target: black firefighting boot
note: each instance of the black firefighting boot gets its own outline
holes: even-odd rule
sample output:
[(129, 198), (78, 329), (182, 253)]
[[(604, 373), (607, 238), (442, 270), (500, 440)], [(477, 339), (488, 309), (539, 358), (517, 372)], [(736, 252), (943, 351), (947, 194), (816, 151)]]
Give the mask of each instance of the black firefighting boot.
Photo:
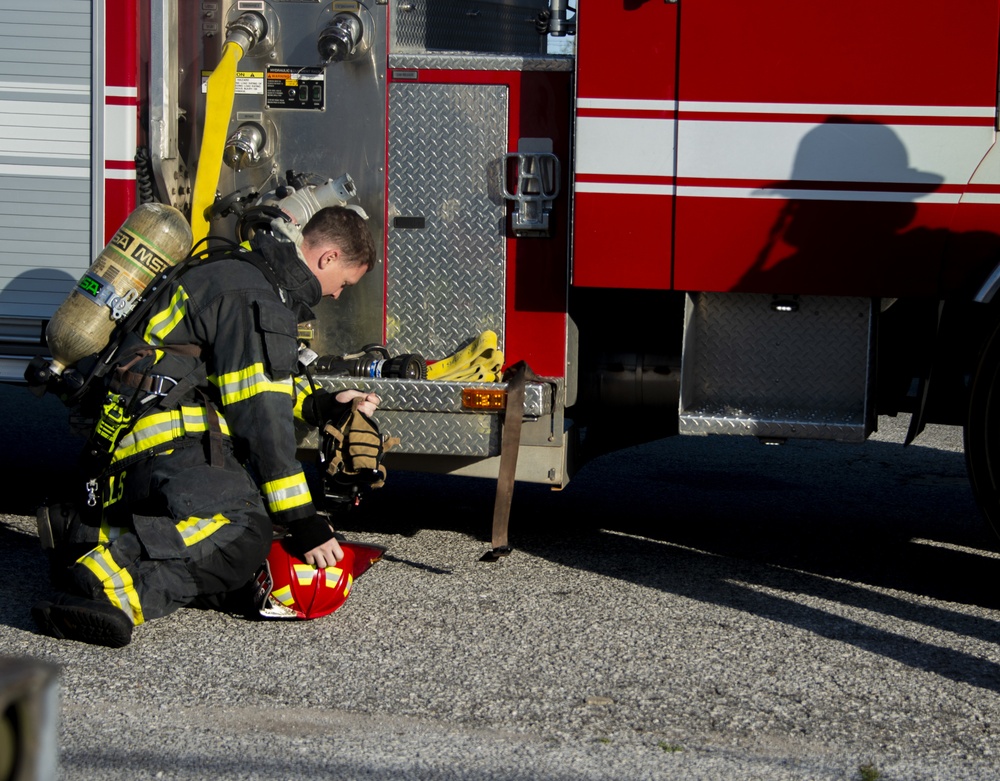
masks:
[(50, 578), (54, 587), (61, 590), (67, 587), (67, 569), (81, 556), (93, 549), (99, 541), (100, 526), (93, 525), (93, 519), (85, 514), (78, 505), (71, 503), (55, 503), (39, 507), (35, 514), (40, 544), (49, 562)]
[(50, 505), (43, 505), (38, 508), (36, 516), (39, 540), (43, 550), (50, 551), (56, 548), (65, 540), (69, 539), (74, 529), (80, 522), (80, 511), (73, 503), (57, 503)]
[(60, 639), (70, 639), (92, 644), (116, 648), (129, 645), (133, 628), (132, 621), (125, 613), (108, 602), (95, 600), (65, 593), (59, 593), (50, 601), (37, 602), (31, 609), (32, 617), (43, 634)]

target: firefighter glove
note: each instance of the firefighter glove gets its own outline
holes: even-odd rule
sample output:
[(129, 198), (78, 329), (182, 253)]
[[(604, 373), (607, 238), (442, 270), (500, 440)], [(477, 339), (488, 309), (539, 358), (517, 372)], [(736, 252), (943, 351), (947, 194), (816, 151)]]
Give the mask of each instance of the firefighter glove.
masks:
[(320, 389), (309, 395), (303, 403), (302, 412), (303, 419), (311, 426), (320, 427), (330, 421), (338, 421), (351, 411), (351, 402), (341, 402), (336, 399), (336, 394)]
[(335, 536), (334, 531), (327, 517), (318, 514), (291, 523), (286, 527), (289, 535), (286, 539), (286, 543), (293, 552), (300, 556), (326, 542)]
[(387, 472), (381, 462), (385, 452), (400, 441), (396, 438), (384, 440), (375, 421), (357, 409), (364, 399), (356, 397), (338, 419), (332, 419), (324, 425), (321, 451), (325, 466), (324, 483), (328, 494), (335, 498), (355, 499), (361, 489), (373, 489), (383, 486)]

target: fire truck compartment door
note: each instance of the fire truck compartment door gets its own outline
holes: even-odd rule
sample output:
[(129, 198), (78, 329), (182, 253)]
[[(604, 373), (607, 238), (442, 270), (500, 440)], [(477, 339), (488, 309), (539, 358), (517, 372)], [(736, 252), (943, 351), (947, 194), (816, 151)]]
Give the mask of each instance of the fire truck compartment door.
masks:
[(684, 0), (679, 32), (674, 255), (674, 287), (681, 290), (894, 297), (934, 293), (962, 193), (995, 139), (998, 19), (1000, 8), (995, 0), (966, 0), (960, 13), (940, 14), (941, 6), (931, 0), (848, 0), (836, 4), (780, 0)]
[(504, 203), (491, 188), (490, 164), (503, 159), (507, 146), (506, 131), (508, 110), (507, 89), (502, 85), (400, 83), (391, 84), (390, 96), (388, 249), (391, 265), (386, 297), (387, 345), (392, 353), (417, 352), (437, 361), (482, 331), (491, 330), (500, 335), (500, 347), (504, 350), (505, 240), (500, 228), (504, 218)]
[[(580, 14), (577, 35), (577, 85), (574, 189), (575, 195), (573, 285), (580, 287), (608, 287), (642, 289), (669, 289), (671, 285), (672, 221), (675, 192), (676, 80), (678, 4), (655, 2), (604, 3)], [(608, 34), (619, 30), (620, 39)]]

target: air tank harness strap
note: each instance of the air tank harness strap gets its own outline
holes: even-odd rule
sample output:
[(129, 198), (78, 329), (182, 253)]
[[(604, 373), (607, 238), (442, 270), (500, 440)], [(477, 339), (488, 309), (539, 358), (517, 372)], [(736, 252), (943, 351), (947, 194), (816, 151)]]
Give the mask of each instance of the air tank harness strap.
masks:
[[(150, 374), (151, 366), (144, 371), (133, 371), (132, 367), (144, 357), (151, 355), (155, 350), (194, 357), (200, 356), (201, 348), (196, 345), (174, 345), (155, 348), (144, 343), (130, 348), (123, 354), (124, 363), (117, 365), (108, 381), (108, 393), (99, 419), (81, 456), (81, 465), (88, 479), (88, 503), (96, 500), (93, 490), (96, 478), (103, 474), (111, 464), (119, 442), (132, 431), (142, 414), (150, 408), (149, 403), (155, 400), (162, 410), (176, 407), (186, 394), (194, 390), (200, 395), (206, 410), (209, 440), (209, 455), (211, 466), (223, 466), (223, 437), (218, 415), (207, 396), (198, 388), (206, 379), (206, 366), (200, 360), (195, 369), (179, 380), (169, 377)], [(143, 390), (147, 395), (140, 399)]]
[(137, 361), (157, 350), (177, 355), (199, 358), (203, 349), (198, 345), (190, 344), (167, 345), (156, 348), (146, 345), (137, 346), (130, 351), (135, 356), (122, 365), (116, 367), (109, 381), (109, 387), (115, 393), (141, 391), (147, 394), (141, 403), (147, 403), (155, 398), (163, 399), (159, 407), (166, 409), (173, 408), (183, 395), (205, 379), (205, 368), (203, 363), (181, 380), (165, 375), (153, 374), (149, 371), (137, 372), (131, 370)]
[(224, 467), (224, 438), (218, 413), (212, 401), (199, 386), (206, 380), (207, 372), (205, 364), (200, 361), (195, 369), (179, 380), (168, 376), (130, 371), (131, 367), (139, 357), (158, 351), (184, 356), (200, 358), (203, 349), (197, 344), (181, 344), (177, 345), (162, 345), (156, 348), (147, 345), (134, 348), (137, 358), (116, 369), (111, 382), (113, 390), (128, 388), (146, 392), (147, 396), (141, 402), (145, 404), (158, 398), (157, 408), (167, 410), (174, 409), (187, 394), (194, 390), (205, 408), (208, 433), (208, 453), (210, 465), (217, 468)]

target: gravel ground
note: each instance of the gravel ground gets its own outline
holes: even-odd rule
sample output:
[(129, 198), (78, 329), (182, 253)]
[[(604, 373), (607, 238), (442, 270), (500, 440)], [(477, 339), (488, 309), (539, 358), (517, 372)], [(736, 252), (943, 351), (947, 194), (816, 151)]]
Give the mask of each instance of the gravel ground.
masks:
[(49, 590), (31, 513), (54, 476), (68, 473), (73, 451), (57, 422), (38, 426), (53, 407), (0, 388), (0, 401), (15, 424), (5, 462), (8, 489), (0, 506), (0, 577), (7, 599), (0, 606), (0, 646), (4, 654), (53, 662), (60, 667), (59, 761), (66, 779), (551, 779), (767, 779), (997, 779), (996, 735), (1000, 725), (1000, 558), (973, 505), (956, 431), (936, 428), (908, 448), (900, 447), (906, 420), (881, 420), (882, 432), (864, 446), (803, 442), (770, 449), (743, 439), (671, 439), (615, 453), (592, 462), (562, 493), (519, 484), (511, 518), (512, 555), (492, 565), (477, 560), (488, 547), (493, 485), (485, 481), (394, 472), (385, 488), (340, 525), (350, 538), (387, 546), (387, 556), (359, 581), (346, 604), (332, 616), (312, 622), (260, 623), (189, 609), (137, 628), (132, 645), (116, 651), (40, 637), (30, 621), (29, 606)]

